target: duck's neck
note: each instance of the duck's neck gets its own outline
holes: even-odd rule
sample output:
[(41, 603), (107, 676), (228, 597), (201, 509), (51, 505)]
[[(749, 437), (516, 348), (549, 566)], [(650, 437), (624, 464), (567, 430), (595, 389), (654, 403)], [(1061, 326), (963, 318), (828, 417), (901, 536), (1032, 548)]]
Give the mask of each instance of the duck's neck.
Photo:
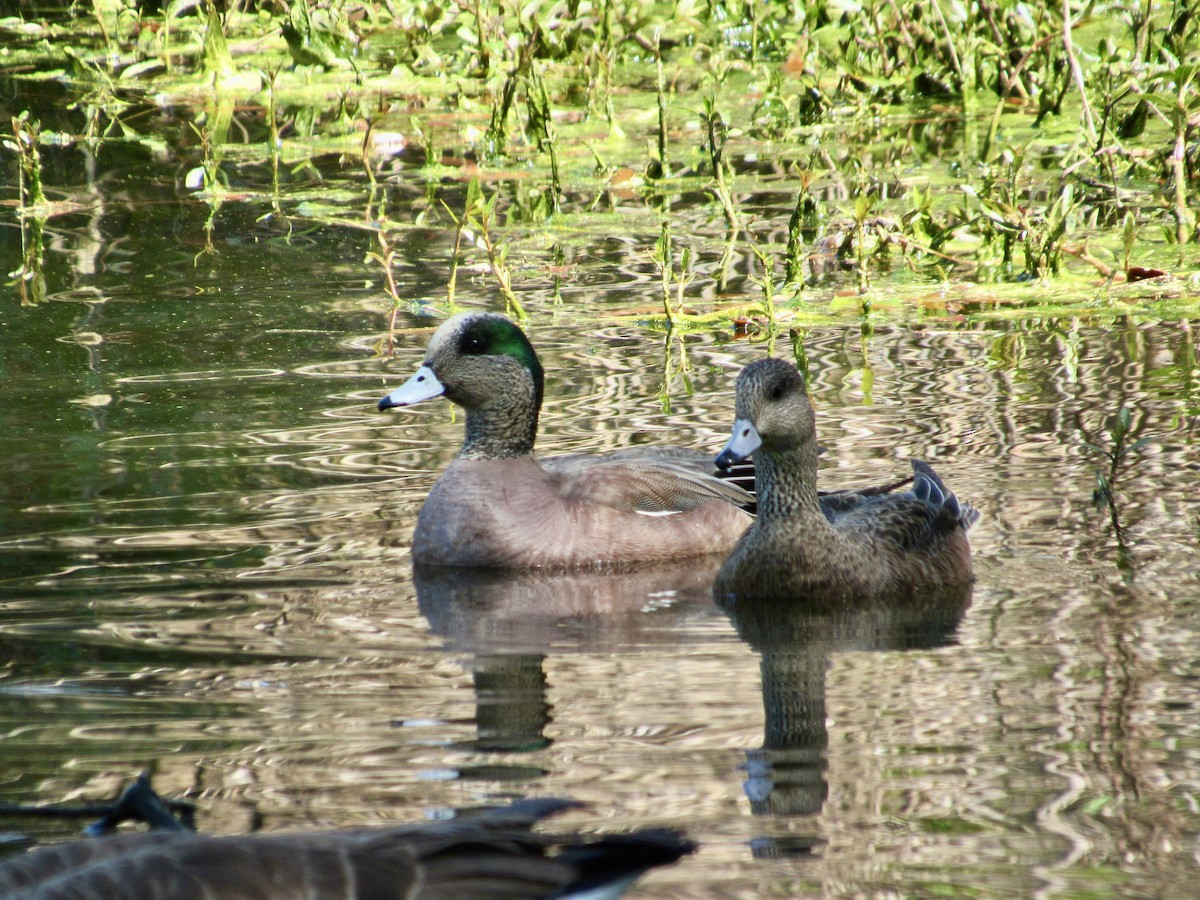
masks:
[(532, 455), (538, 420), (538, 408), (526, 399), (524, 402), (498, 402), (467, 411), (464, 443), (459, 453), (459, 458), (474, 459), (498, 459), (524, 457)]
[(817, 453), (815, 446), (790, 449), (782, 452), (760, 452), (755, 454), (757, 509), (757, 518), (764, 523), (801, 518), (814, 517), (824, 524), (825, 520), (819, 504), (817, 488)]

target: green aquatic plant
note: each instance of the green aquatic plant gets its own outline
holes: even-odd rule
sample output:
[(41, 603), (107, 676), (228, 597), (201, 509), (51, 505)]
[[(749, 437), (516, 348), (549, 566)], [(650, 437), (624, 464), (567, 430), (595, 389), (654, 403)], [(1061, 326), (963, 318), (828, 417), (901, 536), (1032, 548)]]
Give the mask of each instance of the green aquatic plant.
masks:
[(789, 218), (785, 256), (785, 284), (798, 290), (805, 286), (805, 248), (815, 237), (824, 216), (821, 206), (811, 191), (812, 182), (818, 173), (811, 168), (804, 167), (796, 173), (798, 187), (795, 204)]
[(1094, 452), (1103, 456), (1108, 464), (1108, 471), (1096, 470), (1096, 488), (1093, 492), (1093, 500), (1099, 509), (1111, 504), (1118, 480), (1132, 455), (1137, 453), (1150, 443), (1150, 437), (1142, 437), (1131, 441), (1132, 429), (1132, 414), (1128, 407), (1122, 406), (1107, 429), (1110, 443), (1107, 448), (1085, 441), (1087, 447)]
[(789, 218), (785, 254), (785, 284), (792, 286), (799, 290), (804, 287), (803, 265), (804, 261), (804, 242), (802, 228), (806, 203), (812, 202), (808, 194), (806, 181), (802, 181), (802, 186), (797, 192), (797, 199)]
[(757, 138), (776, 140), (784, 139), (794, 125), (783, 81), (783, 72), (778, 69), (770, 69), (767, 74), (767, 85), (762, 97), (750, 111), (751, 127), (750, 134)]
[(8, 274), (11, 279), (6, 284), (17, 289), (22, 307), (40, 304), (47, 299), (47, 287), (45, 275), (45, 229), (46, 217), (36, 214), (21, 215), (20, 222), (22, 261), (21, 266)]
[(788, 337), (792, 352), (792, 358), (806, 385), (811, 384), (810, 375), (810, 365), (805, 342), (809, 330), (794, 327), (788, 330)]
[[(14, 26), (0, 19), (7, 65), (60, 78), (84, 117), (82, 138), (97, 158), (111, 141), (133, 144), (159, 155), (176, 151), (152, 111), (171, 109), (173, 121), (205, 119), (213, 90), (235, 93), (230, 144), (214, 126), (188, 181), (209, 204), (207, 249), (220, 203), (254, 203), (268, 192), (275, 221), (295, 220), (291, 201), (324, 225), (345, 227), (340, 212), (313, 215), (311, 199), (291, 190), (302, 170), (327, 179), (360, 165), (369, 219), (399, 218), (407, 198), (420, 222), (440, 207), (396, 186), (425, 146), (423, 178), (438, 185), (479, 176), (501, 198), (488, 265), (508, 273), (508, 252), (539, 268), (553, 247), (571, 247), (604, 231), (607, 208), (620, 206), (644, 244), (657, 238), (653, 206), (708, 192), (714, 216), (682, 211), (697, 272), (712, 276), (719, 292), (740, 290), (744, 229), (769, 215), (776, 225), (754, 230), (770, 241), (791, 211), (775, 301), (784, 286), (836, 289), (848, 279), (862, 292), (850, 304), (834, 297), (831, 314), (886, 317), (928, 286), (962, 294), (987, 286), (955, 307), (996, 316), (1040, 307), (1033, 284), (1055, 282), (1056, 307), (1093, 303), (1097, 290), (1074, 279), (1080, 261), (1120, 286), (1117, 263), (1175, 277), (1189, 309), (1197, 237), (1200, 20), (1179, 5), (1134, 5), (1102, 18), (1078, 7), (952, 4), (721, 2), (649, 4), (627, 0), (535, 6), (504, 0), (325, 0), (321, 3), (221, 4), (213, 0), (138, 6), (131, 0), (105, 0), (71, 21), (55, 21), (55, 37), (9, 53)], [(384, 131), (404, 133), (410, 150), (403, 156), (367, 155), (371, 137)], [(648, 191), (607, 181), (624, 171), (661, 179)], [(713, 303), (724, 322), (743, 314), (749, 303)], [(1123, 302), (1149, 309), (1156, 297), (1116, 300), (1106, 287), (1104, 304)], [(489, 253), (472, 226), (460, 246)], [(1030, 287), (996, 302), (991, 287)], [(1139, 238), (1136, 250), (1123, 249), (1128, 229)], [(776, 302), (776, 315), (786, 318), (799, 310)], [(342, 41), (319, 52), (322, 33)], [(271, 187), (252, 184), (259, 164)], [(679, 316), (675, 281), (668, 305)], [(820, 295), (801, 314), (817, 315)], [(897, 258), (908, 271), (891, 278)], [(309, 34), (298, 46), (290, 30)]]
[(349, 29), (349, 24), (336, 3), (318, 6), (305, 0), (294, 0), (289, 7), (287, 15), (280, 27), (290, 55), (294, 63), (300, 66), (319, 66), (327, 70), (355, 68), (352, 51), (355, 40)]
[(748, 236), (748, 241), (751, 251), (761, 266), (761, 276), (752, 278), (762, 291), (762, 304), (767, 320), (768, 328), (773, 332), (776, 328), (776, 287), (773, 266), (774, 260), (771, 252), (752, 236)]
[(192, 168), (185, 176), (185, 187), (196, 192), (196, 196), (206, 204), (208, 211), (204, 226), (205, 241), (202, 249), (196, 255), (194, 262), (202, 256), (216, 253), (212, 238), (217, 216), (223, 204), (228, 188), (226, 177), (222, 169), (224, 150), (233, 113), (233, 105), (228, 95), (219, 94), (200, 118), (199, 124), (188, 122), (189, 126), (200, 142), (201, 157), (200, 164)]
[(277, 103), (276, 86), (278, 71), (271, 71), (265, 80), (266, 96), (266, 105), (264, 113), (268, 130), (267, 144), (271, 170), (271, 195), (273, 212), (278, 218), (283, 216), (280, 193), (280, 168), (283, 145), (283, 138), (280, 124)]
[(522, 82), (538, 51), (541, 41), (541, 30), (533, 20), (524, 23), (518, 35), (519, 43), (514, 54), (513, 63), (503, 82), (501, 89), (493, 101), (491, 114), (484, 142), (485, 158), (495, 159), (505, 155), (508, 142), (508, 120), (513, 107), (518, 87)]
[(722, 209), (727, 229), (731, 232), (736, 232), (740, 227), (739, 219), (727, 178), (727, 166), (723, 153), (728, 134), (728, 128), (721, 114), (717, 109), (715, 96), (711, 94), (705, 97), (702, 117), (707, 138), (707, 145), (714, 183), (714, 191)]
[(1004, 168), (990, 167), (978, 187), (963, 185), (963, 192), (978, 204), (979, 215), (976, 220), (984, 245), (994, 252), (998, 243), (1001, 268), (1006, 274), (1012, 271), (1018, 248), (1023, 252), (1024, 266), (1019, 278), (1047, 279), (1060, 274), (1064, 252), (1080, 208), (1074, 181), (1068, 178), (1062, 179), (1055, 187), (1051, 204), (1039, 208), (1031, 199), (1032, 187), (1026, 184), (1024, 173), (1027, 145), (1016, 148), (1006, 148), (997, 160)]
[[(589, 117), (593, 115), (597, 107), (601, 108), (605, 123), (612, 137), (619, 138), (624, 137), (624, 132), (619, 123), (613, 101), (614, 71), (617, 53), (615, 47), (596, 45), (588, 55), (586, 65), (588, 73), (585, 107), (585, 112)], [(602, 21), (607, 23), (612, 5), (605, 2), (602, 12)]]
[(205, 0), (202, 11), (206, 21), (202, 51), (200, 59), (200, 70), (202, 74), (209, 74), (218, 84), (222, 78), (233, 76), (236, 70), (236, 65), (229, 50), (222, 18), (214, 0)]
[(529, 120), (529, 129), (535, 137), (538, 149), (547, 153), (550, 161), (550, 179), (552, 206), (554, 212), (559, 212), (562, 193), (562, 182), (557, 151), (558, 136), (554, 127), (549, 99), (544, 80), (537, 64), (530, 67), (526, 96)]
[(397, 316), (403, 303), (394, 275), (396, 248), (391, 238), (387, 221), (382, 221), (374, 234), (379, 250), (368, 250), (366, 256), (380, 266), (384, 275), (386, 288), (391, 304), (388, 323), (389, 336), (395, 330)]
[(47, 292), (44, 268), (44, 232), (49, 207), (43, 190), (39, 147), (40, 123), (30, 119), (28, 111), (11, 118), (12, 136), (0, 139), (0, 146), (17, 154), (17, 216), (21, 234), (22, 265), (7, 274), (11, 280), (5, 284), (16, 288), (20, 296), (22, 306), (35, 305), (46, 299)]
[(656, 70), (656, 90), (658, 121), (657, 138), (658, 168), (657, 177), (664, 178), (671, 178), (671, 167), (668, 155), (667, 122), (667, 108), (666, 89), (662, 58), (661, 33), (656, 29), (653, 45)]
[(485, 197), (479, 179), (475, 177), (468, 185), (462, 213), (456, 216), (449, 206), (443, 203), (444, 208), (457, 228), (452, 252), (451, 271), (448, 281), (448, 304), (454, 306), (455, 287), (461, 249), (464, 244), (473, 244), (484, 251), (490, 270), (505, 301), (507, 311), (521, 322), (527, 321), (528, 316), (522, 304), (513, 290), (511, 274), (507, 261), (510, 245), (497, 243), (492, 232), (495, 222), (495, 210), (500, 194), (494, 193)]
[(41, 126), (37, 120), (31, 120), (28, 111), (24, 111), (18, 115), (11, 118), (12, 135), (11, 140), (5, 139), (2, 144), (4, 148), (16, 153), (18, 161), (18, 210), (24, 212), (47, 204), (42, 184), (41, 163), (39, 145)]
[(877, 197), (865, 185), (860, 187), (855, 199), (851, 215), (853, 226), (853, 247), (858, 291), (861, 297), (863, 316), (869, 315), (871, 308), (871, 301), (868, 294), (871, 285), (869, 261), (867, 250), (867, 237), (872, 228), (872, 215), (877, 205)]
[(1195, 88), (1200, 70), (1200, 60), (1179, 68), (1175, 73), (1176, 91), (1170, 117), (1174, 142), (1170, 157), (1173, 188), (1173, 202), (1172, 211), (1175, 221), (1174, 241), (1182, 247), (1195, 237), (1197, 219), (1192, 201), (1195, 190), (1188, 187), (1195, 184), (1197, 168), (1192, 154), (1191, 172), (1188, 171), (1189, 147), (1194, 141), (1195, 134), (1200, 127), (1197, 114), (1200, 109), (1200, 95)]
[[(447, 306), (453, 313), (457, 308), (456, 298), (457, 286), (457, 277), (462, 258), (462, 251), (466, 226), (466, 215), (456, 216), (443, 201), (442, 205), (455, 226), (450, 258), (447, 280)], [(472, 189), (479, 190), (474, 179), (468, 187), (468, 198)]]

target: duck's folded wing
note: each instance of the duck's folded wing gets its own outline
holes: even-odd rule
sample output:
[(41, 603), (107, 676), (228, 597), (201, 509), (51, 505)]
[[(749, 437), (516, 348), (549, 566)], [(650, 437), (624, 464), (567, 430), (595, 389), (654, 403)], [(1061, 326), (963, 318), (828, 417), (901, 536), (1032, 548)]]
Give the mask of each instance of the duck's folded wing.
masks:
[(887, 484), (855, 489), (842, 489), (828, 492), (818, 491), (820, 505), (827, 518), (831, 521), (893, 493), (900, 488), (912, 483), (913, 478), (909, 476)]
[(839, 528), (845, 528), (868, 535), (875, 539), (889, 542), (906, 551), (928, 546), (945, 529), (948, 520), (942, 517), (939, 510), (907, 491), (867, 500), (836, 518), (834, 524)]
[(607, 506), (619, 510), (654, 515), (666, 515), (688, 511), (712, 502), (720, 502), (743, 508), (753, 503), (753, 495), (734, 484), (707, 473), (685, 459), (642, 457), (559, 457), (542, 461), (544, 467), (555, 476), (560, 494), (565, 501)]
[[(880, 539), (887, 540), (906, 550), (929, 546), (959, 531), (967, 531), (980, 517), (970, 504), (960, 500), (944, 485), (931, 466), (920, 460), (913, 459), (913, 484), (911, 490), (900, 493), (886, 492), (862, 498), (861, 502), (845, 511), (837, 520), (837, 524), (865, 531)], [(823, 507), (827, 498), (822, 497)]]

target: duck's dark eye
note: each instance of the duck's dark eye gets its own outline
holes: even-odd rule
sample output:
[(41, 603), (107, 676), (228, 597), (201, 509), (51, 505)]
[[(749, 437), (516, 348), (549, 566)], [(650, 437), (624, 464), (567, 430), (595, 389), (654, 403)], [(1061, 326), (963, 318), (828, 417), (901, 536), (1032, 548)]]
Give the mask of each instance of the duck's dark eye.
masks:
[(474, 355), (479, 355), (484, 353), (486, 349), (485, 341), (480, 337), (472, 335), (466, 335), (461, 343), (461, 349), (463, 353)]
[(771, 389), (769, 393), (770, 399), (777, 401), (783, 398), (785, 391), (783, 384), (776, 384)]

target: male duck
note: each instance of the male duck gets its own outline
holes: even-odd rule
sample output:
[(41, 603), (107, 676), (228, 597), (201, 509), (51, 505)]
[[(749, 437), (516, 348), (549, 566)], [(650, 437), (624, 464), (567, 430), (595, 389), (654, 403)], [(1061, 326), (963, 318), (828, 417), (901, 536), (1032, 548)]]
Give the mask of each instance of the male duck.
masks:
[(526, 335), (511, 321), (497, 314), (463, 313), (446, 320), (433, 335), (423, 365), (404, 385), (378, 402), (380, 410), (410, 405), (442, 395), (466, 410), (466, 435), (461, 451), (434, 485), (418, 515), (411, 555), (417, 564), (512, 568), (550, 567), (560, 569), (651, 561), (728, 552), (752, 520), (743, 507), (753, 500), (746, 491), (715, 476), (709, 456), (694, 450), (641, 448), (596, 457), (575, 456), (535, 459), (533, 448), (543, 394), (544, 372)]
[(813, 412), (802, 377), (793, 365), (777, 359), (763, 359), (746, 366), (736, 381), (736, 418), (732, 436), (716, 461), (720, 467), (755, 454), (757, 518), (720, 570), (713, 591), (724, 600), (746, 597), (873, 597), (916, 594), (971, 582), (972, 566), (967, 532), (980, 514), (947, 490), (928, 463), (913, 459), (913, 488), (904, 492), (846, 492), (817, 498), (817, 445)]

